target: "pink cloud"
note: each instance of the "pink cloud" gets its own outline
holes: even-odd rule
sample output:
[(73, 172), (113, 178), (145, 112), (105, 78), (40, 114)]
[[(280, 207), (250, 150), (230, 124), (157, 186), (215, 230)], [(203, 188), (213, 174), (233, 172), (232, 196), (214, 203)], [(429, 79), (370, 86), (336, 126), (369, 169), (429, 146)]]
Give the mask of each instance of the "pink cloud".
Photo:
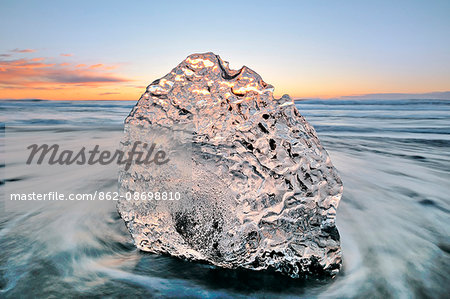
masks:
[(73, 56), (73, 54), (67, 53), (63, 53), (61, 54), (60, 55), (60, 56), (69, 57)]
[(16, 49), (11, 50), (11, 52), (20, 53), (29, 53), (36, 52), (36, 50), (32, 49), (20, 49), (16, 48)]
[(108, 72), (100, 68), (80, 68), (80, 64), (74, 67), (69, 64), (46, 62), (44, 58), (34, 58), (30, 59), (0, 60), (0, 88), (20, 88), (24, 87), (33, 88), (44, 88), (58, 84), (74, 86), (96, 86), (114, 83), (129, 82), (133, 80), (131, 80), (114, 73)]
[(91, 65), (90, 68), (92, 69), (96, 68), (100, 68), (103, 67), (103, 64), (94, 64), (96, 65)]
[(117, 68), (117, 66), (113, 66), (115, 65), (111, 66), (105, 66), (104, 69), (108, 70), (112, 70)]
[(108, 95), (121, 94), (117, 92), (105, 92), (104, 93), (100, 93), (97, 95), (103, 96)]

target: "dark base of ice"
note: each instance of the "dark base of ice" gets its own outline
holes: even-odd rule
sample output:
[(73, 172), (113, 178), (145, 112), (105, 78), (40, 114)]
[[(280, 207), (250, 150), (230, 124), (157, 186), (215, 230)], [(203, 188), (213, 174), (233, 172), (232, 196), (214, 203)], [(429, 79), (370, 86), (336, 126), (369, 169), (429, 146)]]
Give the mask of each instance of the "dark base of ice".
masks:
[[(312, 288), (322, 286), (333, 281), (338, 277), (331, 278), (328, 274), (324, 273), (320, 266), (314, 269), (311, 269), (310, 273), (299, 278), (293, 278), (269, 268), (265, 270), (259, 271), (241, 268), (235, 269), (227, 269), (211, 265), (207, 262), (191, 261), (185, 260), (165, 254), (159, 255), (142, 251), (138, 253), (144, 257), (143, 262), (146, 263), (145, 257), (150, 258), (153, 262), (157, 260), (165, 264), (168, 269), (177, 269), (177, 271), (171, 271), (171, 279), (188, 279), (192, 282), (202, 285), (205, 289), (225, 290), (231, 293), (246, 293), (265, 292), (274, 293), (283, 292), (285, 295), (290, 293), (298, 296), (302, 294), (302, 288), (306, 288), (309, 290)], [(342, 267), (338, 276), (345, 272)]]

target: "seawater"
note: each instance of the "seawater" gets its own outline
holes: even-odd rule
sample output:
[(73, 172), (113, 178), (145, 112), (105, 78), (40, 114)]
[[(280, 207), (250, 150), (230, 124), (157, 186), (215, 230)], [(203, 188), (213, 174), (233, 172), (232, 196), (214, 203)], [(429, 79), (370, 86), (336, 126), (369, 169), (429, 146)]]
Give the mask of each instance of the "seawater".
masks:
[(278, 297), (341, 297), (350, 298), (373, 297), (379, 298), (446, 297), (450, 291), (450, 183), (450, 101), (446, 100), (311, 100), (296, 102), (298, 109), (315, 128), (321, 141), (341, 175), (344, 185), (344, 192), (337, 214), (337, 224), (341, 237), (344, 265), (342, 272), (333, 279), (321, 281), (301, 281), (270, 273), (218, 269), (207, 265), (182, 261), (175, 258), (144, 253), (136, 250), (122, 220), (118, 216), (114, 201), (75, 203), (40, 202), (11, 205), (8, 192), (31, 192), (38, 189), (60, 189), (64, 191), (90, 193), (99, 190), (117, 190), (117, 172), (111, 167), (94, 169), (61, 167), (56, 170), (50, 167), (31, 167), (24, 164), (29, 152), (24, 146), (34, 143), (63, 143), (74, 148), (84, 144), (112, 146), (121, 138), (124, 120), (135, 102), (127, 101), (0, 101), (0, 112), (3, 126), (2, 147), (0, 221), (0, 297), (10, 298), (27, 297), (121, 297), (125, 296), (213, 298)]

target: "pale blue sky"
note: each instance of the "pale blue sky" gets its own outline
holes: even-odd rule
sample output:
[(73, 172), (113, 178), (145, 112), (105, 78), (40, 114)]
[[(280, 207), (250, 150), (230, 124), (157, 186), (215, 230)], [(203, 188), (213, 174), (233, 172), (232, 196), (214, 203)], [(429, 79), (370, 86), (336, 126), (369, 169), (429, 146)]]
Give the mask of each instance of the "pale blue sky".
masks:
[[(244, 64), (255, 70), (280, 93), (288, 93), (294, 96), (334, 96), (378, 92), (425, 92), (450, 90), (450, 1), (166, 1), (16, 1), (2, 0), (0, 6), (0, 53), (12, 55), (9, 59), (24, 57), (46, 57), (58, 62), (93, 64), (98, 63), (119, 65), (119, 74), (147, 84), (165, 74), (191, 53), (212, 51), (229, 61), (236, 69)], [(36, 49), (35, 53), (11, 53), (15, 49)], [(73, 57), (60, 57), (60, 53), (72, 53)]]

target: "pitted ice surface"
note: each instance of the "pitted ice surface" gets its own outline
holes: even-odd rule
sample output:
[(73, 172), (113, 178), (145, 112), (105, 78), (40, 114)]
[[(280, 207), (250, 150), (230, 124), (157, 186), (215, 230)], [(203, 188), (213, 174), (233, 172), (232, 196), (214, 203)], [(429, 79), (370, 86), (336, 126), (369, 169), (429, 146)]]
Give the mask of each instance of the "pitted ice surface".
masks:
[(154, 253), (163, 253), (190, 260), (204, 261), (224, 268), (271, 269), (296, 277), (337, 274), (341, 265), (341, 254), (339, 234), (335, 225), (336, 210), (343, 191), (342, 182), (327, 153), (321, 144), (314, 129), (299, 113), (292, 100), (286, 95), (279, 99), (273, 97), (273, 87), (263, 81), (257, 73), (245, 66), (238, 70), (231, 70), (220, 57), (212, 53), (190, 55), (167, 75), (150, 84), (125, 121), (126, 133), (122, 144), (125, 151), (129, 150), (135, 140), (155, 142), (168, 153), (169, 163), (158, 167), (134, 164), (127, 170), (121, 169), (119, 180), (120, 194), (154, 192), (180, 192), (180, 200), (119, 200), (118, 209), (139, 249)]

